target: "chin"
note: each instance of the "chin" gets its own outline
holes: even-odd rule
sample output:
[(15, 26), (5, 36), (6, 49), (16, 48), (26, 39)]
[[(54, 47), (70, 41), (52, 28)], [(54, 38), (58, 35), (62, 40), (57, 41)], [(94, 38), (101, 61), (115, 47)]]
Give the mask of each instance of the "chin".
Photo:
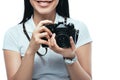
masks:
[(55, 10), (45, 9), (41, 10), (39, 10), (38, 13), (44, 15), (48, 14), (52, 14), (56, 12)]

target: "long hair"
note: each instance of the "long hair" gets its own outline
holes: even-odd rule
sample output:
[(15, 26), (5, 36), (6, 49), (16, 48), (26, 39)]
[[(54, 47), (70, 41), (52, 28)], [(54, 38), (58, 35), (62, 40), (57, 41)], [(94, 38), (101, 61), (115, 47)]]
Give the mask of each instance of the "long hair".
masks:
[[(69, 5), (68, 0), (59, 0), (59, 2), (56, 8), (56, 12), (61, 16), (66, 17), (70, 17), (69, 10)], [(22, 21), (19, 23), (24, 23), (31, 18), (31, 15), (33, 15), (33, 7), (31, 5), (29, 0), (24, 0), (24, 15)]]

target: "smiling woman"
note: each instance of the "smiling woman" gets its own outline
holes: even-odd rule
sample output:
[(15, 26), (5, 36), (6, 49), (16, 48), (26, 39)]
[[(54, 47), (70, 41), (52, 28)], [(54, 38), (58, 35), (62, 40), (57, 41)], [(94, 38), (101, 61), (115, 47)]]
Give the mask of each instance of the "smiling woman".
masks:
[[(91, 41), (92, 41), (87, 28), (83, 23), (73, 19), (69, 17), (69, 7), (68, 0), (24, 0), (25, 2), (25, 9), (23, 18), (21, 22), (7, 31), (4, 38), (3, 51), (4, 52), (6, 68), (8, 80), (58, 80), (90, 80), (92, 75), (91, 72)], [(53, 25), (50, 27), (55, 27), (54, 25), (61, 23), (63, 25), (58, 25), (62, 28), (58, 28), (56, 32), (65, 31), (70, 33), (63, 35), (67, 36), (68, 40), (67, 45), (69, 42), (70, 46), (68, 47), (62, 47), (57, 44), (57, 41), (56, 36), (58, 36), (58, 34), (52, 33), (52, 32), (48, 27), (47, 29), (47, 25)], [(76, 28), (73, 30), (80, 30), (79, 34), (77, 31), (68, 31), (69, 23), (73, 23), (72, 28)], [(76, 35), (73, 34), (77, 34), (77, 40), (78, 41), (74, 42)], [(47, 49), (47, 54), (43, 55), (45, 51), (45, 48)], [(48, 47), (43, 47), (42, 44), (44, 44), (48, 46)], [(72, 34), (74, 36), (68, 35), (68, 34)], [(64, 39), (63, 38), (62, 36), (60, 40)], [(36, 55), (39, 53), (41, 55)]]

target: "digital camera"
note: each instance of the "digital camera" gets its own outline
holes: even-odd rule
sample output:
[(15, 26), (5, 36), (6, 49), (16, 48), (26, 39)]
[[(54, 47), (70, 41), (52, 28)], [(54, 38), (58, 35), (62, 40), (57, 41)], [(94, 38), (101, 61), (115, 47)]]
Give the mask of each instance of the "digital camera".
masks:
[[(56, 34), (55, 38), (58, 46), (63, 48), (67, 48), (71, 47), (70, 42), (70, 36), (72, 36), (75, 44), (76, 44), (78, 38), (79, 30), (77, 30), (74, 28), (74, 24), (73, 23), (65, 24), (62, 22), (58, 22), (58, 24), (53, 24), (45, 25), (51, 32)], [(42, 44), (42, 47), (48, 47), (48, 45)], [(48, 39), (44, 38), (42, 38), (46, 40)]]

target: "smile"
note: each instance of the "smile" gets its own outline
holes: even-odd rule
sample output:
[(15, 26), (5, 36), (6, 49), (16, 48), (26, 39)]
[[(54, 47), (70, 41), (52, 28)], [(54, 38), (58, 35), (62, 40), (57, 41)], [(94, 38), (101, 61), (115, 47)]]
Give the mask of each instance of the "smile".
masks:
[(37, 4), (38, 2), (39, 6), (44, 7), (50, 6), (48, 5), (53, 1), (51, 0), (37, 0)]
[(53, 1), (51, 0), (37, 0), (38, 3), (51, 3)]

